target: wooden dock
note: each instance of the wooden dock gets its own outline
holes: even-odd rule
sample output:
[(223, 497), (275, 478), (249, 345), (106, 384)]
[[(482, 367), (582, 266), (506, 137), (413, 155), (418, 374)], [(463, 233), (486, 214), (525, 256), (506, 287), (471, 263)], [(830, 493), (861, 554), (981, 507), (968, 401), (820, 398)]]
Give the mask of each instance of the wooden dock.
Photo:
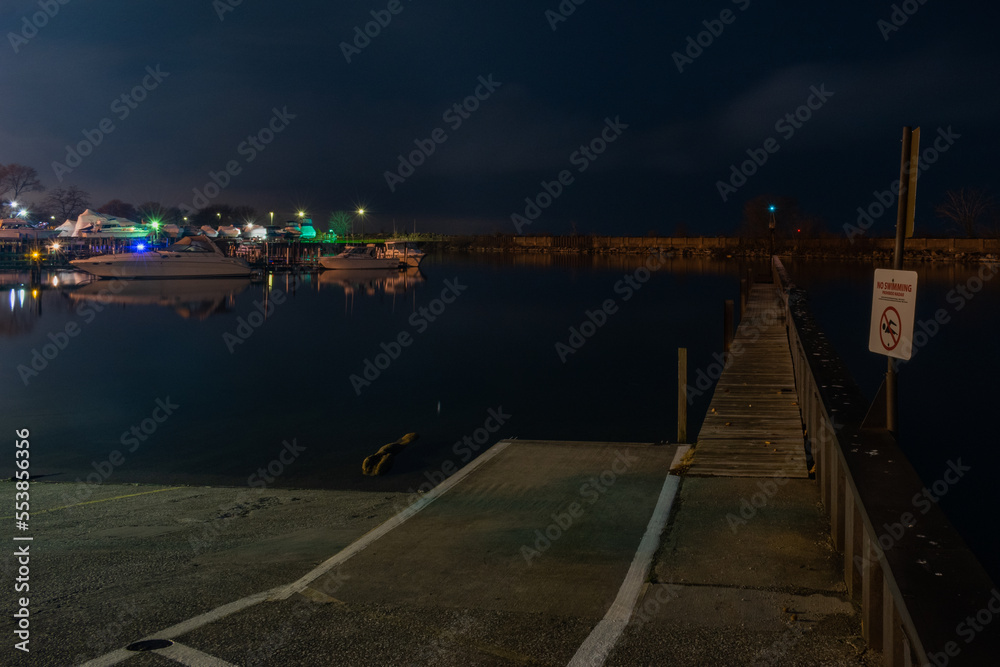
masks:
[(742, 318), (694, 449), (689, 475), (739, 477), (773, 477), (808, 478), (802, 423), (785, 325), (784, 309), (775, 286), (770, 283), (754, 284), (749, 293), (746, 310)]

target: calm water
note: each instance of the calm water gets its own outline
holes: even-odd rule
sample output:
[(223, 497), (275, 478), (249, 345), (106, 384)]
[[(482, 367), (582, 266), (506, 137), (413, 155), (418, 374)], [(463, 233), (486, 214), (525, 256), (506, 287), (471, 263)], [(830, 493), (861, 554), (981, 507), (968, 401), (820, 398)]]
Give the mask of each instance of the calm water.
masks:
[[(301, 277), (274, 276), (267, 281), (178, 281), (129, 283), (120, 293), (108, 295), (109, 282), (80, 287), (74, 274), (47, 275), (37, 296), (17, 285), (27, 276), (4, 274), (0, 305), (0, 353), (5, 429), (32, 429), (32, 473), (71, 482), (103, 470), (111, 481), (246, 485), (259, 468), (280, 472), (269, 485), (382, 490), (416, 488), (450, 462), (458, 465), (502, 437), (628, 441), (674, 440), (676, 432), (676, 348), (688, 346), (691, 375), (710, 364), (721, 345), (722, 302), (738, 298), (738, 278), (746, 268), (736, 261), (672, 260), (647, 278), (641, 258), (450, 256), (427, 258), (420, 273), (399, 276), (326, 274)], [(998, 579), (1000, 544), (987, 517), (999, 498), (991, 477), (1000, 462), (991, 428), (1000, 361), (991, 351), (1000, 317), (1000, 281), (990, 282), (958, 311), (948, 300), (949, 291), (969, 281), (973, 267), (920, 268), (918, 319), (946, 307), (953, 318), (900, 372), (902, 436), (913, 462), (927, 483), (934, 482), (957, 456), (973, 469), (941, 502)], [(813, 309), (865, 393), (873, 397), (885, 368), (884, 359), (867, 351), (872, 266), (791, 261), (788, 266), (797, 284), (810, 290)], [(421, 438), (397, 459), (392, 476), (365, 478), (359, 469), (363, 457), (412, 430)], [(695, 431), (711, 398), (707, 394), (695, 402), (689, 419)], [(599, 327), (583, 326), (606, 300), (613, 300)], [(374, 379), (362, 385), (367, 360), (384, 367)], [(571, 342), (571, 326), (593, 335)], [(282, 443), (294, 441), (300, 451), (294, 459)], [(11, 461), (0, 461), (0, 475), (12, 475)], [(169, 399), (172, 415), (156, 409)]]

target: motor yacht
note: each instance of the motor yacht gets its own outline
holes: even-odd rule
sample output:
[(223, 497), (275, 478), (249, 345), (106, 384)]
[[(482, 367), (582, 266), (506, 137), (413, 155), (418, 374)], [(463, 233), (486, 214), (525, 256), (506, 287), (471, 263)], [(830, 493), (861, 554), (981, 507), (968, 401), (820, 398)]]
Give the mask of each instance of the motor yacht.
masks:
[(108, 255), (102, 255), (71, 261), (72, 265), (102, 278), (170, 278), (193, 277), (242, 277), (251, 275), (251, 268), (244, 260), (227, 256), (209, 239), (203, 236), (194, 236), (181, 239), (164, 250), (140, 250), (136, 252)]

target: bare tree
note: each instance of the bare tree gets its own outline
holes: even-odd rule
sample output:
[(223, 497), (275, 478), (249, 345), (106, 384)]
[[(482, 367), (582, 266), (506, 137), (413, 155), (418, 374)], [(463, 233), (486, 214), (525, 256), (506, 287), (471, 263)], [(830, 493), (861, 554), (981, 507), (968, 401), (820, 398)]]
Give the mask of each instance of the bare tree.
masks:
[(50, 191), (45, 201), (45, 206), (60, 216), (61, 220), (71, 219), (76, 217), (90, 205), (89, 199), (90, 195), (76, 186), (71, 186), (67, 188), (60, 188)]
[[(7, 182), (7, 174), (8, 168), (6, 165), (0, 164), (0, 200), (6, 201), (8, 193), (10, 192), (10, 186)], [(0, 205), (0, 210), (2, 210), (2, 205)]]
[(975, 188), (962, 188), (958, 190), (950, 190), (946, 192), (946, 202), (934, 208), (938, 217), (948, 222), (953, 227), (970, 238), (976, 238), (979, 233), (981, 224), (984, 218), (994, 213), (994, 203), (992, 198), (986, 190)]
[(247, 205), (242, 205), (234, 207), (233, 211), (233, 219), (231, 224), (238, 225), (244, 225), (248, 223), (255, 222), (257, 218), (257, 212), (254, 207)]
[(148, 201), (140, 204), (137, 208), (138, 215), (145, 221), (153, 221), (162, 222), (167, 213), (167, 209), (159, 202)]
[(328, 223), (330, 232), (334, 234), (338, 238), (343, 238), (348, 234), (348, 230), (351, 228), (352, 218), (346, 211), (338, 211), (331, 214)]
[(3, 182), (0, 186), (0, 192), (9, 193), (14, 201), (26, 192), (43, 191), (44, 187), (39, 179), (37, 171), (32, 167), (16, 164), (10, 164), (3, 168), (2, 177)]
[(132, 220), (139, 214), (133, 205), (118, 199), (113, 199), (103, 205), (97, 209), (99, 213)]

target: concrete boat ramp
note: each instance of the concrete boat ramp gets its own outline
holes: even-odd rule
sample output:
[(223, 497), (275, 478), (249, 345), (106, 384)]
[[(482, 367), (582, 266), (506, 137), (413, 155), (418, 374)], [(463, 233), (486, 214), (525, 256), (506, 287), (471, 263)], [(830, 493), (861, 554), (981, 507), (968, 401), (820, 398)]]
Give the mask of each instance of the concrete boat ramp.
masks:
[(90, 661), (86, 665), (139, 664), (233, 665), (600, 664), (622, 633), (639, 596), (646, 590), (654, 555), (680, 480), (668, 472), (678, 458), (678, 446), (629, 443), (554, 442), (507, 440), (498, 443), (466, 467), (297, 581), (248, 597), (141, 638), (136, 643)]

